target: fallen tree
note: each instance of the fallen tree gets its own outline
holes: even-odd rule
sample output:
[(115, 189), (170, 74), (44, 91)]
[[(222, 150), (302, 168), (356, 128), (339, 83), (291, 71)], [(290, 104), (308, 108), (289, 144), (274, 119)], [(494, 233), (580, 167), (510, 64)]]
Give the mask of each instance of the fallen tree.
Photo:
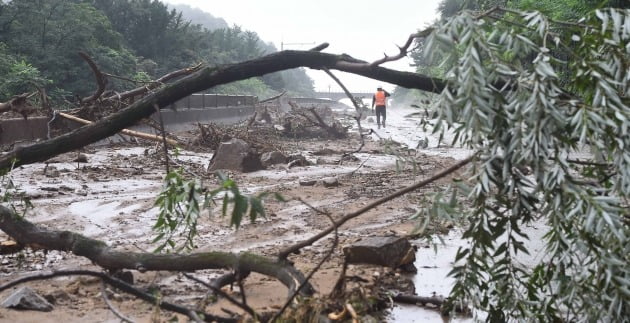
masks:
[[(625, 30), (630, 14), (627, 10), (602, 10), (582, 21), (574, 23), (556, 23), (541, 14), (495, 8), (480, 15), (465, 14), (436, 28), (427, 48), (456, 58), (447, 71), (448, 83), (413, 73), (394, 71), (347, 56), (307, 51), (285, 51), (238, 64), (216, 67), (202, 67), (194, 74), (159, 88), (128, 107), (100, 121), (57, 138), (14, 150), (0, 157), (0, 166), (4, 169), (43, 160), (107, 137), (151, 114), (155, 106), (163, 107), (191, 93), (217, 85), (281, 70), (303, 66), (316, 69), (333, 69), (352, 73), (415, 89), (443, 93), (438, 100), (438, 125), (445, 124), (453, 129), (459, 143), (478, 152), (468, 180), (455, 183), (456, 187), (435, 196), (430, 210), (420, 214), (428, 219), (439, 214), (463, 219), (469, 225), (464, 234), (470, 244), (458, 250), (452, 275), (456, 278), (452, 301), (469, 300), (474, 307), (486, 311), (491, 320), (501, 321), (535, 316), (539, 321), (590, 320), (625, 321), (628, 316), (628, 231), (627, 218), (630, 187), (629, 127), (627, 50), (630, 36)], [(515, 254), (529, 251), (525, 243), (530, 238), (522, 230), (524, 226), (544, 220), (549, 229), (545, 238), (549, 254), (532, 264), (522, 265)], [(331, 233), (330, 228), (310, 239), (280, 251), (280, 260)], [(568, 157), (583, 147), (592, 147), (592, 156), (586, 161), (576, 162)], [(554, 56), (555, 51), (563, 52), (568, 49), (576, 63), (568, 65)], [(70, 233), (62, 233), (56, 243), (69, 248), (62, 238), (66, 235), (81, 239)], [(569, 78), (573, 93), (562, 88)], [(557, 28), (566, 28), (568, 33), (557, 35)], [(6, 225), (17, 220), (10, 213)], [(333, 231), (343, 222), (338, 220), (331, 227)], [(523, 170), (528, 167), (534, 172), (529, 176)], [(229, 260), (221, 265), (230, 266)]]

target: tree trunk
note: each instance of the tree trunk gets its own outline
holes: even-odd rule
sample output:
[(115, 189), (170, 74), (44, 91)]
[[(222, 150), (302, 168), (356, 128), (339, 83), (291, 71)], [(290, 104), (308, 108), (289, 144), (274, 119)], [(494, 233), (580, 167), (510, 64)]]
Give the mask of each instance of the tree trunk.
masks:
[[(274, 260), (251, 253), (207, 252), (188, 254), (159, 254), (116, 251), (109, 247), (103, 242), (69, 231), (58, 231), (48, 230), (37, 226), (22, 218), (4, 206), (0, 206), (0, 229), (6, 233), (19, 244), (43, 247), (48, 250), (68, 251), (87, 258), (97, 265), (109, 270), (130, 269), (141, 271), (191, 271), (207, 269), (232, 269), (239, 272), (255, 272), (275, 278), (284, 284), (289, 290), (289, 297), (304, 281), (304, 275), (287, 262)], [(305, 287), (300, 290), (301, 295), (309, 296), (314, 293), (313, 287), (307, 282)]]

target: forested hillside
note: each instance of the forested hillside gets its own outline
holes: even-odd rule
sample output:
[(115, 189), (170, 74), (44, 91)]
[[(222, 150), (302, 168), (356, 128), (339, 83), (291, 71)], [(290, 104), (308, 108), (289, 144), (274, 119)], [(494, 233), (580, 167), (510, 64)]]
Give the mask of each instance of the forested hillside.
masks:
[[(70, 102), (93, 91), (96, 87), (93, 74), (85, 61), (77, 54), (84, 51), (92, 58), (103, 72), (121, 77), (110, 83), (108, 89), (118, 91), (138, 86), (139, 82), (155, 79), (168, 72), (203, 62), (211, 65), (233, 63), (257, 57), (275, 49), (264, 43), (254, 31), (246, 31), (237, 26), (213, 29), (209, 26), (226, 27), (225, 22), (210, 15), (204, 16), (194, 10), (188, 10), (189, 18), (177, 9), (155, 0), (13, 0), (0, 2), (0, 75), (4, 75), (0, 87), (0, 102), (14, 95), (32, 90), (33, 86), (44, 87), (57, 104)], [(247, 80), (210, 89), (211, 92), (249, 94), (261, 96), (271, 95), (284, 90), (305, 95), (313, 91), (312, 82), (303, 70), (292, 70)], [(202, 19), (209, 19), (205, 25)]]

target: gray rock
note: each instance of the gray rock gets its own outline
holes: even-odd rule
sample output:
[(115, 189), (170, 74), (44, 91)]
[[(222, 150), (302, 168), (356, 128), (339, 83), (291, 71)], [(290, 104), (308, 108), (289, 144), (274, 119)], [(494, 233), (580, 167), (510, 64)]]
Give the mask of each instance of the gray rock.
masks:
[(302, 179), (304, 180), (300, 180), (299, 183), (302, 186), (314, 186), (316, 184), (316, 180), (306, 179)]
[(368, 117), (366, 121), (369, 123), (375, 123), (375, 119), (372, 117)]
[(288, 157), (288, 168), (294, 167), (297, 166), (308, 166), (312, 164), (307, 160), (305, 156), (301, 155), (292, 155)]
[(18, 309), (23, 310), (34, 310), (48, 312), (53, 310), (53, 305), (51, 304), (44, 298), (28, 287), (24, 287), (14, 293), (4, 300), (1, 305), (6, 308)]
[(415, 267), (408, 265), (413, 265), (415, 258), (415, 250), (406, 238), (400, 237), (369, 237), (361, 240), (353, 244), (344, 247), (343, 251), (348, 263), (353, 264), (369, 264), (397, 268), (401, 267), (408, 271), (414, 271)]
[(278, 164), (282, 164), (286, 163), (287, 159), (285, 155), (278, 151), (274, 151), (272, 152), (267, 152), (262, 154), (260, 158), (263, 166), (267, 167), (271, 165)]
[(227, 169), (245, 172), (250, 172), (264, 169), (264, 167), (257, 152), (246, 142), (240, 139), (231, 139), (230, 141), (221, 143), (213, 156), (208, 170), (212, 171), (220, 169)]
[(332, 187), (336, 187), (340, 185), (340, 184), (337, 177), (326, 177), (328, 178), (323, 178), (322, 181), (323, 185), (328, 188)]
[(423, 138), (425, 139), (420, 139), (417, 144), (416, 149), (426, 149), (428, 147), (429, 141), (427, 137)]

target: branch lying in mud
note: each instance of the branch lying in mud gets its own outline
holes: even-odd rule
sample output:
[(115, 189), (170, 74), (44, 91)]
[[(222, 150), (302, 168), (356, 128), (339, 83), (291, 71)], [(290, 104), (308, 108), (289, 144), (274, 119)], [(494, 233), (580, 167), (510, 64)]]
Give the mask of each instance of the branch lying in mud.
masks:
[(436, 174), (429, 178), (401, 189), (389, 195), (370, 203), (358, 210), (345, 215), (331, 226), (312, 237), (308, 239), (293, 245), (279, 252), (278, 257), (280, 260), (284, 260), (291, 254), (296, 252), (301, 249), (314, 243), (329, 234), (348, 221), (384, 203), (427, 185), (456, 171), (470, 162), (474, 159), (475, 155), (474, 154), (469, 157), (460, 161), (448, 168)]
[(185, 307), (167, 302), (162, 299), (150, 294), (144, 292), (123, 281), (101, 272), (86, 270), (70, 270), (66, 271), (56, 271), (49, 273), (33, 275), (21, 278), (0, 286), (0, 292), (21, 284), (32, 281), (47, 280), (55, 277), (66, 276), (90, 276), (99, 278), (104, 282), (120, 290), (130, 294), (150, 303), (158, 306), (163, 309), (185, 315), (196, 321), (201, 314), (207, 322), (237, 322), (237, 320), (232, 318), (225, 318), (206, 313), (198, 312)]
[(28, 146), (19, 147), (5, 154), (0, 157), (0, 169), (8, 169), (15, 162), (15, 167), (36, 162), (44, 161), (59, 154), (75, 150), (84, 146), (109, 137), (151, 115), (154, 111), (154, 105), (165, 107), (189, 95), (215, 86), (292, 68), (305, 67), (316, 69), (334, 69), (359, 75), (410, 88), (433, 92), (441, 92), (445, 87), (446, 82), (415, 73), (397, 71), (370, 64), (347, 55), (336, 55), (312, 51), (294, 51), (286, 50), (241, 63), (216, 67), (203, 67), (193, 74), (155, 90), (129, 106), (91, 125), (85, 126), (63, 135)]
[[(47, 250), (56, 250), (70, 252), (87, 258), (97, 265), (107, 270), (130, 269), (141, 271), (192, 271), (206, 269), (220, 269), (227, 268), (242, 272), (255, 272), (275, 278), (289, 288), (288, 295), (292, 295), (305, 280), (303, 274), (286, 262), (273, 260), (262, 256), (249, 253), (209, 252), (186, 254), (159, 254), (116, 251), (107, 246), (104, 242), (86, 237), (80, 234), (68, 231), (58, 231), (48, 230), (35, 225), (20, 217), (4, 206), (0, 206), (0, 229), (20, 244), (43, 247)], [(312, 295), (314, 291), (311, 285), (307, 283), (299, 292), (303, 295)]]

